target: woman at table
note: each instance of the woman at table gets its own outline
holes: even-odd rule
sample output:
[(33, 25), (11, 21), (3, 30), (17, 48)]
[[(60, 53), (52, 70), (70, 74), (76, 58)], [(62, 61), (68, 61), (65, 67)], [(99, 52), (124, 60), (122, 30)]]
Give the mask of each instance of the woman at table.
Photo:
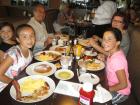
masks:
[(109, 89), (113, 97), (112, 102), (113, 105), (115, 105), (124, 101), (127, 99), (130, 93), (131, 83), (130, 85), (129, 77), (127, 61), (124, 52), (121, 50), (120, 45), (120, 44), (122, 37), (121, 31), (116, 28), (112, 28), (106, 31), (105, 32), (103, 36), (103, 40), (102, 42), (104, 50), (108, 52), (109, 53), (107, 57), (106, 64), (106, 71), (109, 87)]
[(31, 62), (32, 58), (32, 54), (30, 50), (30, 48), (32, 48), (35, 42), (35, 32), (31, 26), (26, 24), (24, 24), (19, 26), (18, 26), (16, 30), (16, 37), (17, 41), (19, 44), (10, 48), (6, 53), (4, 57), (4, 59), (2, 63), (0, 65), (0, 93), (12, 80), (12, 83), (14, 86), (16, 90), (17, 99), (20, 99), (21, 94), (20, 93), (20, 87), (17, 81), (13, 79), (23, 70), (24, 70), (27, 65)]
[[(126, 56), (127, 56), (129, 49), (130, 42), (129, 35), (127, 30), (128, 26), (128, 22), (126, 16), (123, 12), (116, 12), (113, 17), (112, 20), (112, 27), (115, 28), (119, 29), (120, 30), (122, 34), (122, 38), (120, 46), (124, 52)], [(90, 42), (91, 42), (91, 44), (95, 49), (101, 53), (106, 54), (104, 55), (108, 55), (108, 51), (107, 53), (98, 43), (99, 42), (97, 41), (102, 42), (102, 38), (98, 37), (97, 35), (93, 35), (93, 37)]]
[(64, 25), (69, 22), (73, 22), (73, 18), (74, 20), (73, 16), (73, 12), (68, 4), (64, 3), (62, 3), (59, 8), (59, 12), (60, 11), (57, 17), (57, 19), (53, 24), (55, 32), (61, 32), (62, 30), (63, 28), (63, 30), (68, 28), (68, 27)]

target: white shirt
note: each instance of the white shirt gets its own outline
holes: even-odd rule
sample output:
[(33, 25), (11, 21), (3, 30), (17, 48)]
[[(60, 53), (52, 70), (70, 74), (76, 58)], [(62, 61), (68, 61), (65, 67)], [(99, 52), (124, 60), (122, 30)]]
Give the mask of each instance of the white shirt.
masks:
[[(18, 46), (14, 46), (9, 49), (6, 53), (5, 57), (4, 58), (8, 55), (12, 58), (14, 62), (13, 63), (8, 69), (5, 74), (7, 76), (10, 78), (12, 78), (12, 79), (16, 76), (23, 70), (24, 70), (27, 65), (32, 61), (32, 54), (30, 50), (29, 51), (29, 56), (26, 58), (24, 57), (19, 46), (17, 45)], [(0, 81), (0, 93), (7, 85), (7, 84)]]
[[(112, 23), (111, 22), (112, 17), (117, 10), (117, 6), (115, 2), (111, 1), (104, 1), (102, 5), (99, 6), (95, 12), (95, 16), (93, 20), (92, 19), (92, 24), (101, 25), (108, 24)], [(94, 13), (94, 8), (93, 11)]]
[(34, 53), (41, 51), (45, 48), (44, 43), (47, 39), (48, 38), (48, 34), (46, 28), (46, 26), (44, 22), (40, 23), (38, 21), (37, 22), (33, 16), (28, 23), (28, 24), (32, 26), (35, 31), (36, 39), (35, 45), (33, 50), (33, 54)]

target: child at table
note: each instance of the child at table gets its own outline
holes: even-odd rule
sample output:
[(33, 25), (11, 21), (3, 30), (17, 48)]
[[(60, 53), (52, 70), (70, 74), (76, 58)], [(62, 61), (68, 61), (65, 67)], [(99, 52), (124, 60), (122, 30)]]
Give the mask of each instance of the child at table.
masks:
[(20, 88), (18, 82), (15, 80), (13, 79), (31, 62), (32, 58), (32, 54), (30, 50), (30, 48), (32, 48), (35, 42), (35, 33), (33, 29), (30, 25), (24, 24), (19, 26), (18, 26), (16, 30), (16, 39), (19, 44), (10, 48), (5, 55), (3, 62), (0, 65), (0, 92), (5, 88), (7, 84), (8, 84), (12, 81), (13, 84), (16, 90), (17, 94), (17, 99), (20, 99), (21, 94), (20, 93)]
[(121, 33), (118, 29), (114, 28), (111, 28), (104, 33), (103, 37), (103, 41), (102, 43), (105, 51), (109, 52), (109, 54), (107, 58), (106, 65), (106, 71), (109, 87), (109, 89), (113, 97), (112, 101), (112, 105), (113, 104), (115, 105), (124, 101), (127, 99), (130, 93), (131, 83), (130, 85), (129, 77), (127, 61), (125, 55), (120, 47), (120, 43), (122, 38), (122, 34)]
[(0, 63), (3, 59), (4, 53), (10, 48), (16, 44), (15, 37), (14, 38), (15, 31), (14, 27), (11, 23), (5, 22), (3, 22), (0, 28), (0, 32), (1, 30), (0, 35), (0, 36), (2, 40), (2, 43), (0, 45)]

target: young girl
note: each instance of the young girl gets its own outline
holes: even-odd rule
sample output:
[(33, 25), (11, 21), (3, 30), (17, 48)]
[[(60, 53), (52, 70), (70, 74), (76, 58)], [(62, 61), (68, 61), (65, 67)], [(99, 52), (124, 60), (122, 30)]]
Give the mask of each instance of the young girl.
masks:
[(2, 43), (0, 45), (0, 61), (4, 60), (3, 59), (4, 53), (10, 48), (16, 44), (16, 40), (15, 42), (14, 37), (15, 32), (14, 27), (13, 25), (7, 22), (6, 22), (2, 23), (2, 24), (0, 28), (0, 32), (1, 30), (0, 34), (1, 40), (2, 38)]
[(20, 99), (20, 89), (19, 85), (14, 78), (15, 77), (31, 62), (32, 58), (32, 54), (30, 50), (30, 48), (32, 48), (35, 42), (35, 33), (33, 29), (30, 25), (25, 24), (18, 26), (16, 32), (16, 39), (19, 44), (15, 46), (14, 46), (8, 50), (5, 56), (3, 61), (0, 65), (0, 92), (5, 88), (7, 84), (8, 84), (12, 81), (14, 82), (12, 82), (16, 90), (17, 94), (17, 99)]
[(128, 97), (130, 93), (131, 84), (130, 83), (129, 79), (128, 68), (127, 61), (125, 55), (121, 49), (120, 48), (120, 44), (122, 37), (121, 31), (115, 28), (111, 28), (104, 33), (103, 38), (103, 42), (102, 42), (105, 52), (106, 50), (109, 54), (107, 58), (106, 65), (106, 71), (109, 87), (110, 92), (111, 92), (113, 97), (112, 102), (112, 104), (117, 104), (122, 102), (125, 101)]
[[(122, 12), (116, 12), (113, 16), (112, 20), (112, 24), (111, 22), (113, 28), (116, 28), (120, 30), (122, 34), (122, 39), (120, 45), (120, 49), (121, 47), (124, 52), (126, 56), (127, 56), (129, 49), (130, 44), (130, 40), (129, 35), (127, 30), (128, 26), (128, 21), (124, 13)], [(102, 38), (98, 37), (99, 36), (94, 35), (90, 42), (91, 42), (91, 44), (95, 49), (101, 53), (105, 54), (103, 55), (108, 55), (108, 51), (107, 53), (100, 45), (98, 45), (97, 41), (102, 42)]]

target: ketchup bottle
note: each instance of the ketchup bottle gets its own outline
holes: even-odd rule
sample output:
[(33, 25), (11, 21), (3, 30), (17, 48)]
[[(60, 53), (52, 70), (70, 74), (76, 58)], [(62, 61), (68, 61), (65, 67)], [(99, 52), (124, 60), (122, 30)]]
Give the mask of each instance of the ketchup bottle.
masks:
[(78, 105), (93, 105), (93, 98), (95, 94), (94, 90), (93, 89), (93, 85), (91, 83), (87, 82), (85, 83), (84, 83), (82, 88), (81, 88), (79, 92), (80, 92), (80, 95)]

